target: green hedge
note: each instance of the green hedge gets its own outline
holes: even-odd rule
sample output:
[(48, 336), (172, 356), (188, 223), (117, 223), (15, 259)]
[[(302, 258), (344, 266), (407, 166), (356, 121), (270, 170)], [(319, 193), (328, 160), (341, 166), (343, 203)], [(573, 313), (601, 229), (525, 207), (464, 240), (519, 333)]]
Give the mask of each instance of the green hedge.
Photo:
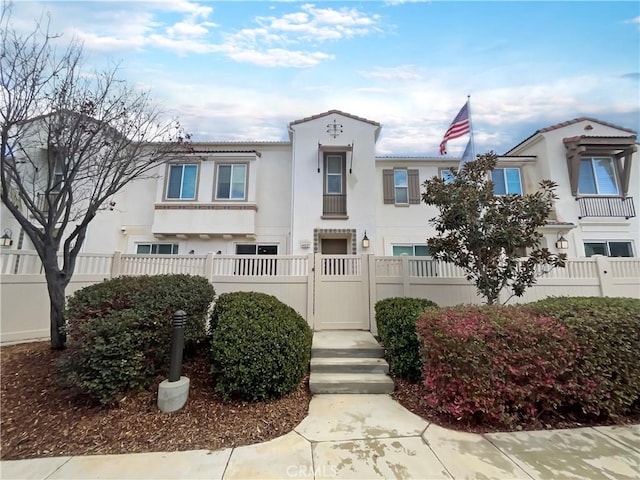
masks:
[(577, 400), (584, 399), (591, 401), (592, 393), (588, 386), (579, 382), (574, 367), (579, 348), (575, 335), (552, 317), (539, 316), (525, 307), (479, 306), (467, 306), (454, 308), (428, 309), (417, 323), (417, 330), (423, 346), (424, 366), (424, 381), (428, 391), (424, 401), (431, 407), (459, 421), (478, 424), (502, 425), (508, 428), (534, 421), (540, 413), (574, 407)]
[(591, 402), (585, 402), (584, 409), (595, 414), (614, 416), (627, 414), (633, 407), (640, 407), (640, 300), (627, 298), (593, 297), (552, 297), (527, 305), (538, 313), (555, 317), (572, 332), (581, 348), (580, 355), (576, 367), (581, 382), (591, 384), (594, 394)]
[(74, 329), (83, 322), (112, 315), (114, 311), (133, 310), (140, 312), (140, 327), (145, 329), (151, 343), (158, 346), (165, 346), (167, 340), (170, 336), (173, 315), (176, 310), (185, 310), (188, 315), (185, 331), (185, 345), (187, 349), (194, 349), (207, 338), (206, 322), (210, 306), (215, 296), (214, 287), (204, 277), (182, 274), (123, 276), (108, 280), (82, 289), (74, 293), (67, 302), (66, 316), (70, 336), (74, 335)]
[(157, 374), (168, 371), (173, 315), (176, 310), (185, 310), (188, 315), (185, 330), (185, 354), (190, 354), (207, 340), (206, 320), (209, 309), (215, 295), (213, 286), (203, 277), (177, 274), (173, 275), (143, 276), (123, 276), (81, 289), (68, 299), (66, 313), (69, 338), (66, 350), (59, 361), (59, 371), (64, 384), (79, 389), (104, 404), (112, 402), (117, 395), (132, 389), (149, 385)]
[(390, 369), (395, 375), (413, 382), (419, 381), (422, 377), (422, 361), (420, 353), (420, 344), (416, 332), (415, 322), (427, 307), (438, 307), (435, 303), (429, 300), (418, 298), (393, 297), (378, 301), (375, 306), (375, 315), (379, 336), (384, 347), (390, 364)]
[(273, 296), (255, 292), (234, 292), (220, 295), (217, 299), (211, 319), (212, 333), (211, 345), (212, 365), (216, 391), (222, 395), (225, 400), (236, 398), (253, 401), (280, 397), (296, 389), (308, 369), (312, 337), (312, 331), (304, 319), (294, 310)]

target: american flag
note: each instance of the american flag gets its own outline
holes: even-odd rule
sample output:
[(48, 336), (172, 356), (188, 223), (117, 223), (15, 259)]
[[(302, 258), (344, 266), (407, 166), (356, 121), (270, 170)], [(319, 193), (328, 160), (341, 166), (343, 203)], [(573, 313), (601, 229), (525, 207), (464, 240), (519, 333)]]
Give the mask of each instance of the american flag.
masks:
[(440, 145), (440, 155), (446, 155), (446, 145), (449, 140), (458, 138), (470, 132), (470, 124), (468, 110), (468, 101), (461, 109), (451, 124), (446, 132)]

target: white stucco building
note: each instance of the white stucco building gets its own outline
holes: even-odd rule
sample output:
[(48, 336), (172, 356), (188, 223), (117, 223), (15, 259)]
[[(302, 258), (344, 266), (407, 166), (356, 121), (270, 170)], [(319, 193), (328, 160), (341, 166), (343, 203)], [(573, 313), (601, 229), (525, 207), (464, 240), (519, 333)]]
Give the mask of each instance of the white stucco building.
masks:
[[(201, 142), (192, 144), (192, 150), (169, 164), (159, 166), (154, 177), (133, 182), (112, 199), (112, 208), (100, 212), (89, 228), (83, 252), (168, 253), (274, 254), (331, 253), (390, 255), (427, 255), (426, 238), (435, 233), (427, 222), (437, 211), (420, 202), (421, 185), (426, 179), (458, 164), (458, 158), (436, 157), (379, 157), (375, 154), (381, 123), (334, 110), (290, 122), (288, 142)], [(542, 129), (501, 156), (493, 175), (498, 193), (527, 193), (535, 190), (540, 179), (553, 179), (558, 185), (554, 217), (544, 231), (544, 245), (555, 251), (559, 235), (568, 240), (567, 254), (573, 258), (593, 255), (638, 256), (639, 225), (634, 206), (640, 192), (635, 132), (591, 118), (580, 118)], [(15, 248), (30, 249), (27, 239), (3, 206), (2, 230), (11, 229)], [(362, 244), (366, 233), (370, 247)]]

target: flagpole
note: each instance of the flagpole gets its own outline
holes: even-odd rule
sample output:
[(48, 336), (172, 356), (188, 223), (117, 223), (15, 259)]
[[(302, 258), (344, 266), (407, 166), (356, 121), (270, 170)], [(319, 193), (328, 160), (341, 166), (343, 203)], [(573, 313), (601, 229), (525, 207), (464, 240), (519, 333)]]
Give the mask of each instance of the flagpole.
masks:
[(471, 113), (470, 100), (470, 95), (468, 95), (467, 105), (468, 115), (469, 124), (469, 128), (471, 147), (471, 154), (472, 162), (476, 160), (475, 148), (473, 130), (472, 117)]

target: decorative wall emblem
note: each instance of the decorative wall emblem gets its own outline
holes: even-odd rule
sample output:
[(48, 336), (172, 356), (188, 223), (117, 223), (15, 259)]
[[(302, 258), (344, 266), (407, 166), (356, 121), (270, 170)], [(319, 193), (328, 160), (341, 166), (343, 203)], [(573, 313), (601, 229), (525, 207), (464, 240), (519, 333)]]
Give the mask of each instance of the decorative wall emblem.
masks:
[(344, 132), (343, 131), (343, 126), (342, 124), (338, 124), (336, 120), (334, 118), (333, 123), (327, 124), (327, 133), (335, 139), (339, 135)]

